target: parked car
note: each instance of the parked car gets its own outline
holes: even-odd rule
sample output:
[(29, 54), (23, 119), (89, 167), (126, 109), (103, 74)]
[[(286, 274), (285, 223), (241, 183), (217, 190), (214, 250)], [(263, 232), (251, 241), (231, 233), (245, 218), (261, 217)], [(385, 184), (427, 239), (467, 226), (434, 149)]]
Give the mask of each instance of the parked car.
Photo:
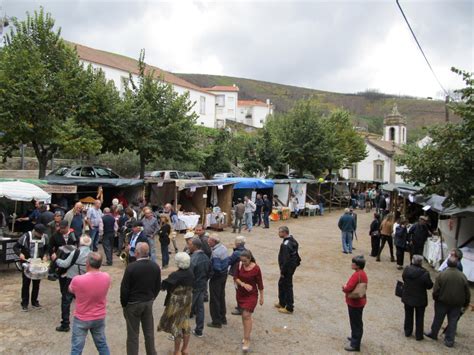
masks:
[(197, 180), (205, 180), (206, 178), (204, 174), (200, 172), (185, 172), (186, 176), (190, 179)]
[(231, 172), (227, 172), (225, 173), (218, 173), (214, 174), (212, 178), (215, 179), (231, 178), (240, 177), (238, 175)]
[(91, 165), (85, 166), (62, 166), (54, 170), (44, 178), (47, 180), (53, 180), (59, 178), (90, 178), (111, 179), (122, 178), (114, 172), (109, 168), (101, 166), (95, 165)]
[(181, 171), (169, 170), (164, 170), (160, 171), (155, 171), (145, 172), (145, 178), (160, 179), (164, 180), (179, 179), (188, 179), (188, 177), (185, 173)]

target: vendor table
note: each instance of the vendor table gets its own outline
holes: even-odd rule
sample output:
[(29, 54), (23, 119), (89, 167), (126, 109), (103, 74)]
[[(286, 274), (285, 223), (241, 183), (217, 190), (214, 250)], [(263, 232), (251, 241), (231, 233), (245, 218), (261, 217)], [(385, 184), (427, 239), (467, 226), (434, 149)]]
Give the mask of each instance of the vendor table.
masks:
[(200, 215), (178, 215), (178, 221), (175, 227), (176, 230), (179, 230), (194, 229), (199, 222)]
[(210, 228), (218, 230), (223, 230), (224, 228), (227, 224), (227, 214), (222, 212), (220, 213), (210, 213), (206, 214), (206, 222), (205, 224), (206, 228)]
[(428, 261), (429, 264), (436, 268), (442, 263), (443, 259), (447, 257), (448, 253), (448, 248), (444, 242), (442, 246), (443, 250), (443, 255), (441, 252), (441, 244), (440, 240), (436, 240), (429, 238), (426, 242), (424, 246), (423, 254), (424, 258)]
[(311, 216), (311, 215), (316, 216), (320, 208), (320, 206), (318, 205), (314, 205), (306, 203), (305, 207), (305, 211), (306, 215)]

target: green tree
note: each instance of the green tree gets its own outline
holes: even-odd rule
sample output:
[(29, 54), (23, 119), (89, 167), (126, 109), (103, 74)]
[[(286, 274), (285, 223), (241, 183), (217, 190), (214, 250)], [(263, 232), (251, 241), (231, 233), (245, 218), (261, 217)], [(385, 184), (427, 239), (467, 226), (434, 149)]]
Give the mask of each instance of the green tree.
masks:
[(460, 123), (452, 123), (441, 126), (436, 126), (429, 129), (428, 133), (432, 140), (431, 143), (421, 148), (415, 145), (408, 145), (404, 150), (404, 154), (397, 157), (398, 163), (406, 166), (408, 170), (401, 175), (408, 182), (425, 184), (424, 192), (429, 194), (434, 193), (447, 196), (447, 200), (461, 207), (473, 204), (474, 188), (474, 90), (473, 86), (474, 80), (471, 73), (452, 68), (452, 71), (462, 76), (466, 84), (465, 88), (456, 91), (461, 94), (461, 101), (452, 106), (453, 110), (463, 119)]
[(9, 157), (19, 144), (31, 144), (39, 163), (39, 178), (44, 177), (48, 161), (59, 151), (76, 155), (97, 153), (101, 148), (102, 140), (100, 135), (87, 124), (87, 117), (99, 117), (106, 113), (110, 105), (106, 103), (112, 94), (113, 87), (107, 85), (103, 76), (90, 68), (85, 72), (80, 63), (76, 52), (60, 38), (60, 29), (54, 31), (54, 21), (50, 14), (45, 14), (43, 8), (35, 12), (33, 17), (28, 12), (24, 21), (13, 20), (13, 25), (9, 34), (5, 36), (5, 45), (0, 50), (0, 130), (3, 134), (0, 139), (3, 157)]
[(135, 82), (131, 74), (129, 79), (131, 87), (126, 89), (123, 102), (123, 118), (125, 122), (126, 137), (124, 137), (128, 149), (136, 151), (140, 158), (140, 177), (144, 178), (145, 166), (161, 157), (165, 157), (177, 161), (186, 159), (190, 156), (196, 139), (195, 123), (197, 116), (191, 110), (194, 104), (189, 101), (189, 94), (180, 95), (174, 91), (172, 85), (156, 78), (154, 71), (147, 68), (144, 61), (145, 51), (141, 50), (138, 66), (139, 72), (138, 82)]
[(337, 169), (349, 167), (353, 164), (363, 160), (367, 155), (364, 139), (354, 130), (350, 114), (348, 111), (337, 109), (332, 112), (324, 121), (324, 130), (328, 141), (326, 167), (329, 173), (331, 174), (333, 169)]
[(228, 172), (231, 168), (231, 160), (229, 151), (232, 147), (229, 143), (231, 140), (231, 136), (229, 132), (225, 130), (213, 130), (214, 132), (210, 135), (205, 140), (207, 146), (204, 151), (204, 158), (199, 170), (210, 177), (214, 174), (220, 172)]
[(293, 108), (286, 114), (276, 116), (268, 120), (266, 129), (268, 130), (270, 137), (270, 150), (276, 152), (277, 156), (277, 162), (282, 162), (288, 164), (293, 168), (295, 168), (301, 176), (306, 170), (317, 176), (322, 172), (327, 165), (329, 155), (328, 140), (324, 130), (323, 113), (311, 100), (303, 100), (297, 102)]

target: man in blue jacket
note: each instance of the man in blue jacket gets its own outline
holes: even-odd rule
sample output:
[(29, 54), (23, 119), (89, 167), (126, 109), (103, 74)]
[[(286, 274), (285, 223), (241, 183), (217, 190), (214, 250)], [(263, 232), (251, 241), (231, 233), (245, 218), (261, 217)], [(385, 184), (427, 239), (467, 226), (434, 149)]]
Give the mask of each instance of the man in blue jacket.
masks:
[(212, 249), (211, 262), (212, 273), (209, 284), (210, 301), (209, 304), (212, 321), (206, 325), (210, 327), (217, 328), (221, 328), (223, 324), (227, 325), (226, 314), (225, 290), (229, 261), (227, 249), (220, 241), (220, 240), (216, 234), (212, 234), (208, 240), (209, 245)]
[(346, 208), (343, 215), (339, 218), (338, 226), (341, 231), (341, 235), (342, 243), (343, 253), (347, 254), (348, 253), (352, 253), (352, 236), (355, 230), (355, 221), (353, 217), (350, 213), (350, 209)]

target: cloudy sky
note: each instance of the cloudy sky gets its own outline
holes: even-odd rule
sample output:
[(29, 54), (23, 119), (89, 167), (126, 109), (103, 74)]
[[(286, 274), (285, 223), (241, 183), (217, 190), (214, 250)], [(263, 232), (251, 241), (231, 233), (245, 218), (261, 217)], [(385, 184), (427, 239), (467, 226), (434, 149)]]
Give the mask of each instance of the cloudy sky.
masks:
[[(33, 11), (41, 5), (52, 14), (66, 39), (92, 47), (118, 53), (136, 58), (141, 48), (146, 48), (146, 61), (163, 69), (175, 72), (216, 74), (243, 77), (337, 92), (353, 92), (376, 89), (387, 93), (439, 97), (441, 90), (418, 49), (394, 0), (299, 1), (295, 0), (190, 1), (182, 0), (167, 1), (112, 0), (0, 0), (1, 13), (24, 19), (26, 11)], [(451, 66), (474, 71), (474, 0), (399, 0), (422, 46), (442, 84), (447, 90), (461, 87), (462, 83), (450, 70)]]

